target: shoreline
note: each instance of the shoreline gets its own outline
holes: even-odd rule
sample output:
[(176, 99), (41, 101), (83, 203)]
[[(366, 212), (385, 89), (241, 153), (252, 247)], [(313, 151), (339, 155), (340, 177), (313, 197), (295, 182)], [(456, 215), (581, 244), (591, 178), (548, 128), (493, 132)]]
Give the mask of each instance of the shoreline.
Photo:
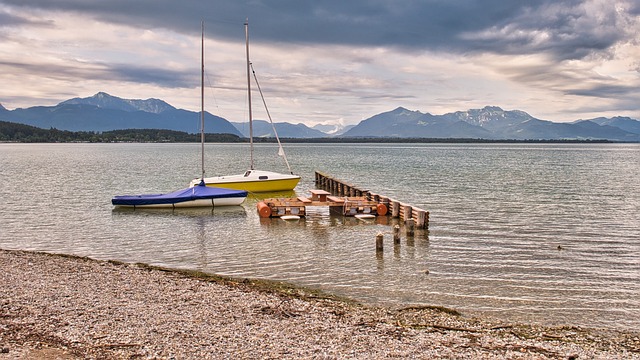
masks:
[(563, 359), (640, 359), (640, 332), (585, 328), (570, 326), (555, 327), (508, 323), (494, 319), (470, 318), (449, 309), (434, 307), (409, 307), (398, 309), (368, 306), (343, 298), (278, 282), (230, 278), (198, 272), (48, 253), (0, 249), (0, 359), (152, 358), (292, 358), (331, 358), (380, 359), (384, 358)]

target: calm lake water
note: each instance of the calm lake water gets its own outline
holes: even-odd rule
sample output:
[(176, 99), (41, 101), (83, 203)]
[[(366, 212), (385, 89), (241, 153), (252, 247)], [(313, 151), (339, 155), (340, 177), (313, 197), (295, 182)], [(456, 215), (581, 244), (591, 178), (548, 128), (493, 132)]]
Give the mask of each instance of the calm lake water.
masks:
[[(242, 207), (172, 211), (115, 211), (109, 200), (117, 194), (169, 192), (186, 186), (200, 171), (199, 144), (0, 144), (0, 248), (44, 251), (197, 270), (231, 276), (279, 280), (316, 288), (369, 303), (399, 306), (426, 304), (455, 308), (468, 315), (480, 314), (516, 321), (627, 329), (640, 329), (640, 144), (284, 144), (294, 172), (304, 177), (295, 192), (301, 195), (314, 187), (314, 170), (319, 170), (356, 185), (430, 211), (430, 230), (393, 246), (391, 225), (332, 216), (325, 209), (314, 209), (308, 218), (295, 222), (259, 218), (256, 211), (257, 196), (250, 197)], [(248, 146), (241, 144), (206, 144), (207, 176), (240, 173), (248, 167)], [(274, 145), (258, 145), (256, 167), (286, 172)], [(386, 234), (383, 256), (375, 256), (375, 234)]]

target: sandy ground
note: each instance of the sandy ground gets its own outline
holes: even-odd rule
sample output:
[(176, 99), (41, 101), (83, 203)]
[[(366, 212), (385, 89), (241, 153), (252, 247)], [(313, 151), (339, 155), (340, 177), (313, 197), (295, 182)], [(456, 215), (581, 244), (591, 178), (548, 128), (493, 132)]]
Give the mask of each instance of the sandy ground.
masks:
[(0, 359), (350, 359), (640, 359), (640, 333), (580, 328), (569, 326), (553, 328), (469, 318), (450, 310), (430, 307), (394, 309), (369, 307), (308, 290), (276, 283), (228, 279), (199, 273), (60, 255), (0, 250)]

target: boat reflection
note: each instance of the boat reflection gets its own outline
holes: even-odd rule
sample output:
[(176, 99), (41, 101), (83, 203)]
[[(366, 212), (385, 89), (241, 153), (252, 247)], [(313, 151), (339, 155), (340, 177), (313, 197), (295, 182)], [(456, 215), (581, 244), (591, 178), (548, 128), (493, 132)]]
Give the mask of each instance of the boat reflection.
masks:
[(265, 199), (272, 198), (293, 198), (298, 196), (294, 190), (287, 190), (289, 191), (267, 192), (255, 193), (249, 192), (247, 198), (247, 202), (253, 203), (254, 202), (258, 202)]
[(117, 216), (130, 216), (134, 215), (139, 216), (176, 216), (196, 218), (199, 217), (224, 216), (236, 216), (247, 217), (247, 212), (244, 206), (238, 205), (240, 206), (230, 206), (191, 208), (158, 209), (150, 208), (126, 208), (116, 207), (112, 209), (112, 215)]

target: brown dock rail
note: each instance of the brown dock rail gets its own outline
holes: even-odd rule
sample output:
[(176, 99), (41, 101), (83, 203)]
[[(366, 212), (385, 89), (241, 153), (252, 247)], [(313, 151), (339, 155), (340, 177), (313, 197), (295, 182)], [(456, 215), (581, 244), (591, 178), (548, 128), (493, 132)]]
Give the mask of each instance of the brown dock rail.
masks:
[(327, 191), (338, 196), (348, 196), (364, 198), (375, 203), (384, 205), (389, 212), (389, 216), (400, 219), (406, 223), (410, 219), (414, 220), (416, 228), (428, 229), (429, 223), (429, 212), (425, 210), (387, 197), (370, 191), (366, 189), (362, 189), (334, 178), (322, 172), (315, 171), (315, 181), (316, 187)]

